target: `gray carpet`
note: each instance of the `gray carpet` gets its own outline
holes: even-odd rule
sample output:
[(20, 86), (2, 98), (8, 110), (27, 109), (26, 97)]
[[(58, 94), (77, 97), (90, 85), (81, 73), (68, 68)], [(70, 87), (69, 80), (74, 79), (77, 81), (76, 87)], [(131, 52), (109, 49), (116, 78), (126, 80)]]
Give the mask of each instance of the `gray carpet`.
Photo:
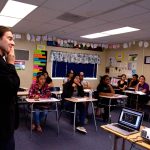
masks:
[[(92, 117), (89, 123), (85, 126), (88, 132), (86, 135), (76, 132), (75, 136), (74, 134), (73, 136), (73, 130), (72, 126), (70, 122), (66, 116), (62, 115), (60, 122), (60, 133), (58, 137), (57, 134), (57, 128), (55, 118), (55, 114), (52, 112), (48, 114), (46, 125), (46, 126), (43, 133), (42, 134), (36, 133), (38, 132), (33, 132), (32, 138), (30, 138), (30, 131), (28, 126), (27, 128), (25, 121), (23, 117), (20, 118), (20, 126), (18, 130), (16, 130), (15, 135), (16, 146), (16, 150), (111, 150), (112, 148), (113, 141), (113, 137), (102, 129), (99, 127), (104, 124), (101, 120), (97, 120), (98, 130), (99, 131), (95, 132), (94, 123), (93, 125)], [(116, 122), (120, 112), (120, 110), (114, 110), (111, 112), (112, 116), (112, 122)], [(127, 142), (126, 143), (126, 150), (130, 150), (131, 143)], [(150, 127), (150, 123), (144, 121), (143, 124)], [(137, 148), (142, 150), (142, 148), (141, 147), (137, 147), (132, 149), (132, 150), (137, 149)], [(118, 150), (119, 148), (120, 150), (121, 142), (122, 141), (120, 141)]]

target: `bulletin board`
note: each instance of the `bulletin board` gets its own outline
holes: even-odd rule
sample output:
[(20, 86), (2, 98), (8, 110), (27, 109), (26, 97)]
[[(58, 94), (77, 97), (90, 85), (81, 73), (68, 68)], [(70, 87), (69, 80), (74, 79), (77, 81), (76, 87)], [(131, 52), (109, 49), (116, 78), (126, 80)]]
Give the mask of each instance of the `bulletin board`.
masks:
[(110, 74), (108, 75), (116, 77), (119, 76), (123, 74), (125, 74), (129, 77), (132, 77), (132, 75), (137, 73), (137, 61), (138, 55), (136, 54), (130, 54), (128, 55), (128, 59), (126, 60), (124, 60), (124, 54), (120, 52), (121, 53), (116, 53), (115, 57), (110, 57), (108, 58), (106, 66), (105, 73)]
[(43, 72), (41, 71), (46, 70), (47, 60), (47, 51), (43, 50), (34, 50), (33, 63), (33, 82), (37, 81), (36, 80), (36, 77), (38, 72)]

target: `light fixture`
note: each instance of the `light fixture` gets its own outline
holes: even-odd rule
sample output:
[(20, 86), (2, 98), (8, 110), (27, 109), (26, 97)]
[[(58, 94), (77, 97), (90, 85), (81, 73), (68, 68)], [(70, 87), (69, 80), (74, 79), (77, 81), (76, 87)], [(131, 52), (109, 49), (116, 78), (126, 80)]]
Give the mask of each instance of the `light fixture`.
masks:
[(0, 16), (0, 21), (1, 19), (0, 24), (1, 26), (5, 26), (12, 27), (18, 23), (21, 19), (8, 17), (4, 16)]
[[(33, 5), (20, 2), (12, 0), (8, 0), (8, 1), (0, 13), (0, 16), (4, 16), (7, 17), (9, 23), (9, 16), (11, 20), (12, 17), (13, 18), (19, 19), (21, 20), (25, 17), (35, 9), (38, 7), (34, 5)], [(0, 21), (3, 22), (3, 20)], [(8, 24), (7, 26), (9, 26)]]
[(137, 28), (127, 27), (129, 26), (115, 29), (102, 32), (98, 33), (91, 34), (87, 35), (81, 36), (83, 38), (87, 38), (91, 39), (103, 37), (114, 35), (126, 33), (141, 30)]

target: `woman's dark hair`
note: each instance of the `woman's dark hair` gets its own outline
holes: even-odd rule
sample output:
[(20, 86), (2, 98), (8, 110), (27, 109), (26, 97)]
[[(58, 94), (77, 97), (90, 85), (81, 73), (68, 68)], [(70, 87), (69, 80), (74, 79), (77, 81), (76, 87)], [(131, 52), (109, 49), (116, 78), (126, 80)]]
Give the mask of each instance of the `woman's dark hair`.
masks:
[(126, 74), (122, 74), (121, 77), (125, 76), (126, 78)]
[(36, 82), (38, 82), (40, 77), (43, 76), (44, 76), (44, 72), (38, 72), (36, 78)]
[(103, 84), (106, 78), (111, 78), (107, 75), (105, 75), (101, 77), (100, 84)]
[(143, 75), (142, 74), (139, 78), (143, 77), (145, 81), (145, 76)]
[(44, 75), (46, 73), (47, 74), (46, 83), (48, 83), (48, 84), (52, 82), (52, 80), (47, 71), (45, 69), (43, 72)]
[(69, 70), (66, 75), (66, 77), (69, 77), (69, 75), (71, 72), (71, 71), (75, 72), (73, 70)]
[(4, 26), (0, 26), (0, 38), (2, 38), (5, 33), (6, 32), (10, 31), (11, 32), (13, 31), (9, 28)]
[(139, 77), (137, 76), (139, 75), (135, 74), (131, 76), (135, 77), (134, 76), (137, 78)]
[(41, 71), (45, 74), (45, 72), (48, 76), (49, 75), (47, 71), (45, 70)]

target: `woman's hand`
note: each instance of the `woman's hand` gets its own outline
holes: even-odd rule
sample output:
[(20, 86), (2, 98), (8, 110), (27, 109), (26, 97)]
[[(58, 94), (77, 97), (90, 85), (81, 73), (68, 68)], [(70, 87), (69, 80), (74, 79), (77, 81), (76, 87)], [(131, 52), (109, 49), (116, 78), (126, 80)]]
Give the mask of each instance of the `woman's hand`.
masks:
[(34, 98), (35, 99), (39, 99), (39, 95), (35, 95)]

